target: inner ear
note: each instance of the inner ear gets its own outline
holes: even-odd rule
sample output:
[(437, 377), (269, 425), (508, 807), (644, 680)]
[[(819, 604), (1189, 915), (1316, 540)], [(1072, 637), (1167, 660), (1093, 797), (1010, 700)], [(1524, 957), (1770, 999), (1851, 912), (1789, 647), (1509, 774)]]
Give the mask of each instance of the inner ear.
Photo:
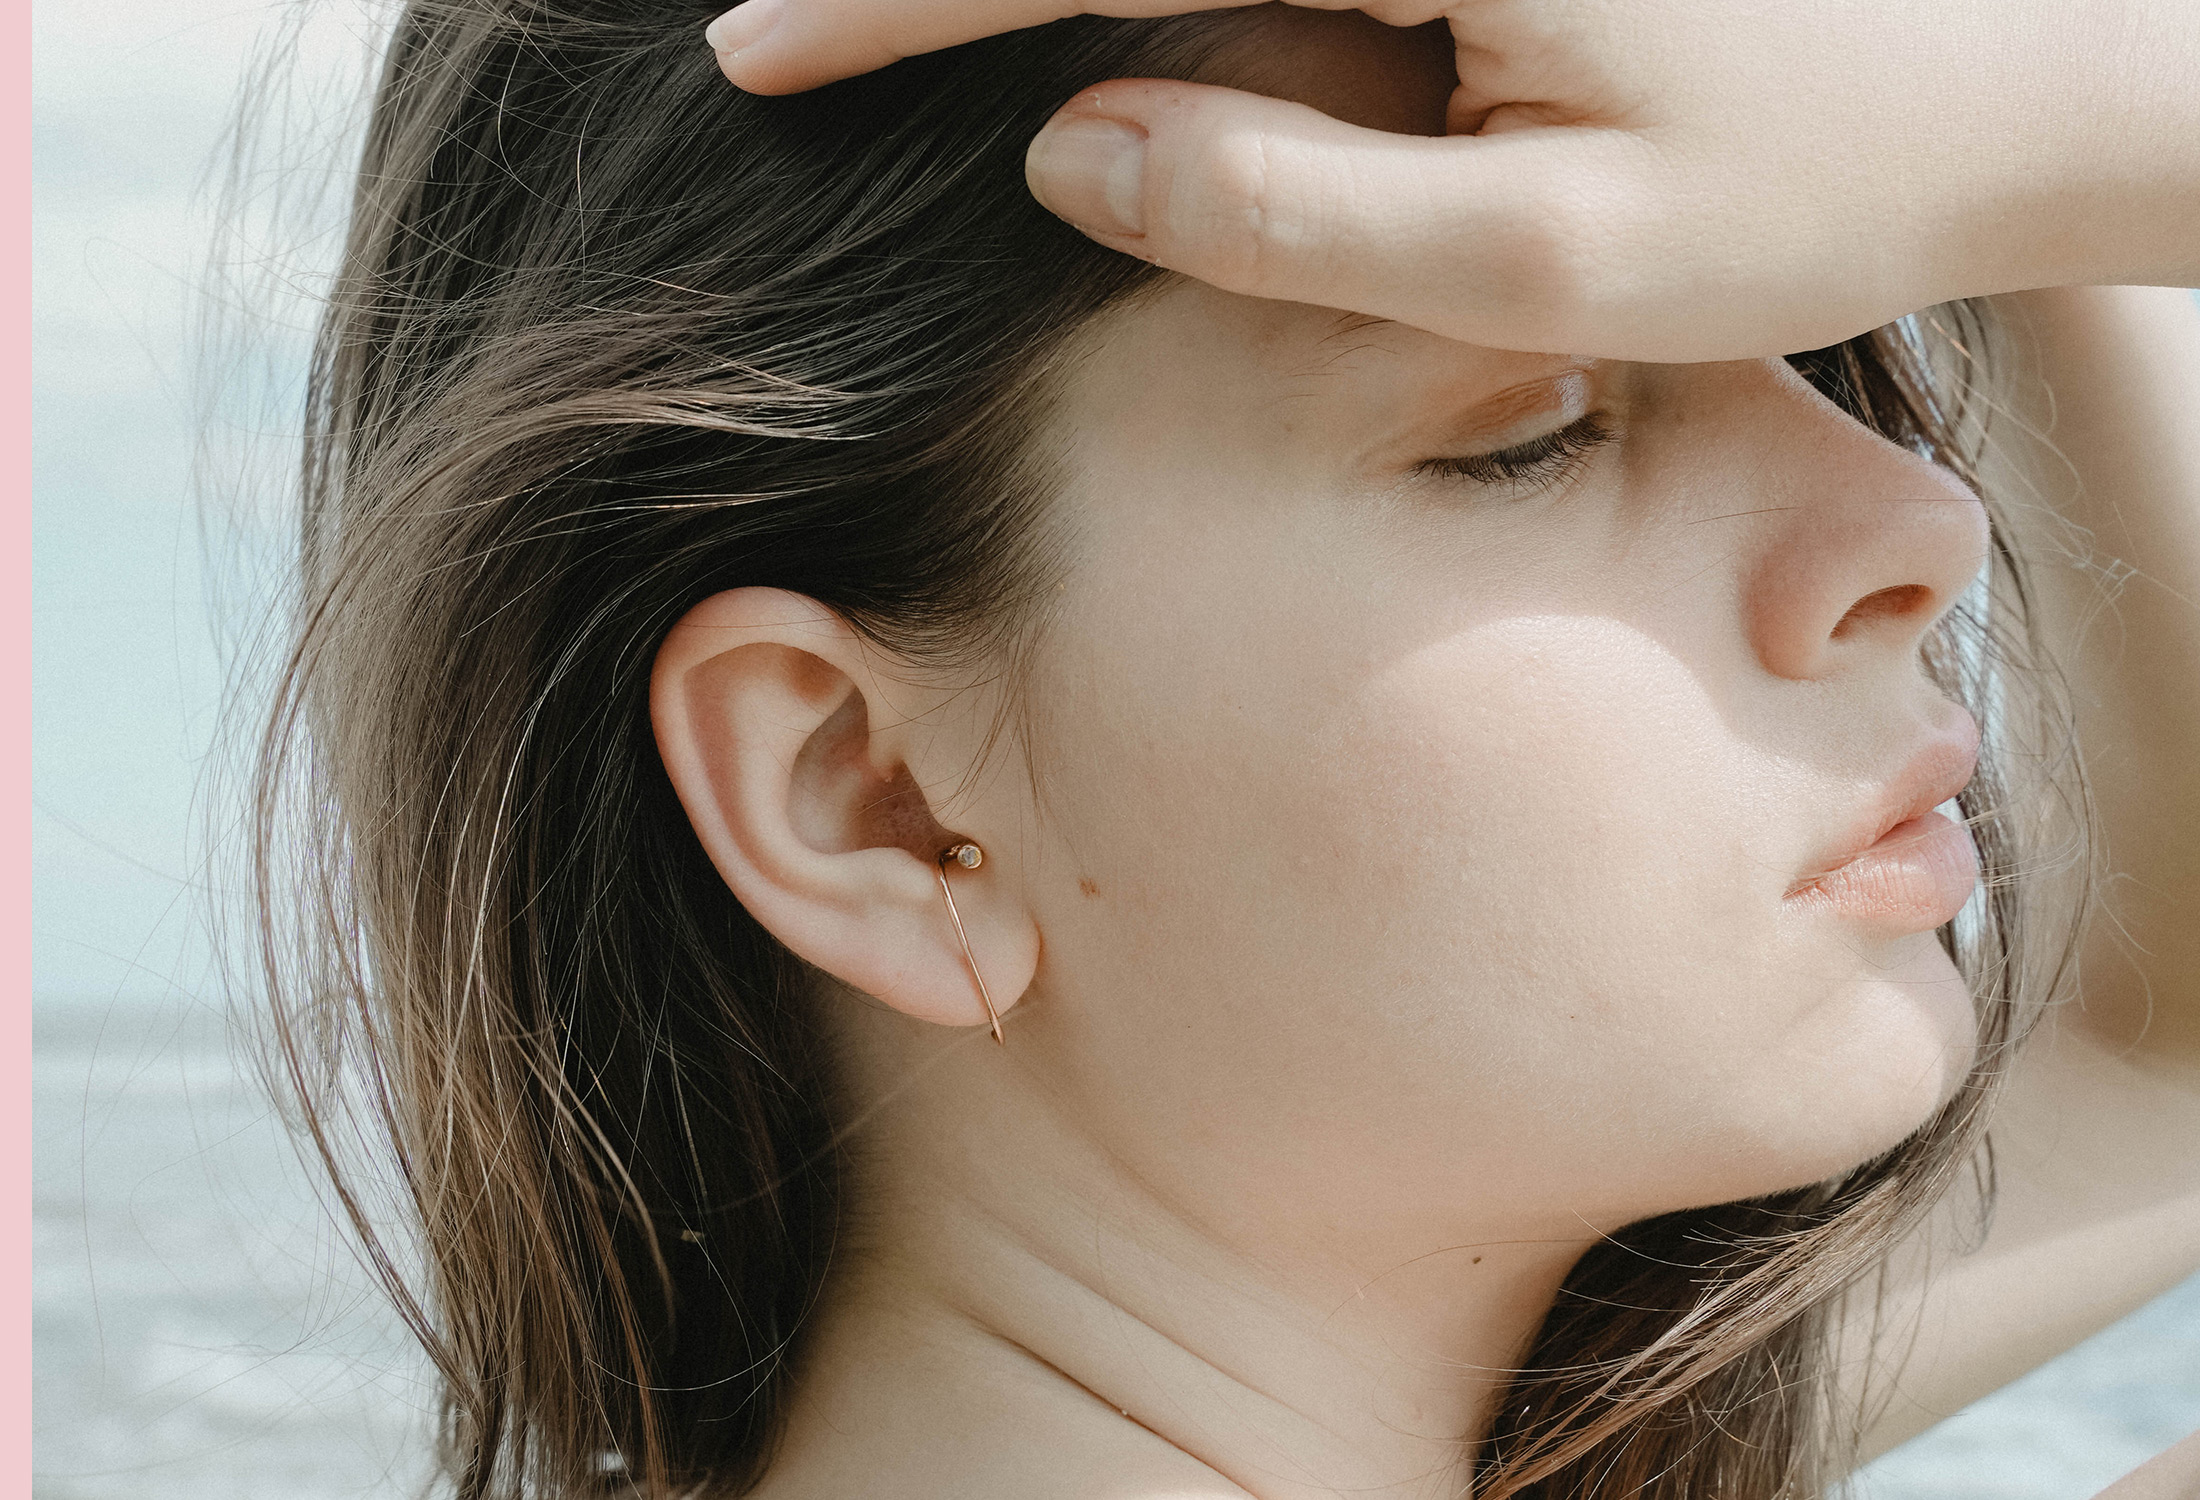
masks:
[(874, 753), (869, 708), (863, 693), (851, 687), (843, 700), (803, 743), (792, 770), (789, 817), (793, 830), (806, 846), (821, 853), (843, 853), (865, 848), (898, 847), (927, 862), (956, 840), (935, 818), (927, 800), (905, 761), (895, 759), (883, 764)]

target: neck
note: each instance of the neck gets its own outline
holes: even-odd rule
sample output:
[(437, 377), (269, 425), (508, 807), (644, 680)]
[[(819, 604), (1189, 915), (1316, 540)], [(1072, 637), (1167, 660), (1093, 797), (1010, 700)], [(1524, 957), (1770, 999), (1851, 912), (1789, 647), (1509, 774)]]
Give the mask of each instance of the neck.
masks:
[(1000, 1497), (1104, 1490), (1109, 1497), (1455, 1497), (1466, 1492), (1475, 1439), (1588, 1236), (1521, 1233), (1519, 1226), (1454, 1224), (1417, 1242), (1345, 1229), (1313, 1245), (1259, 1232), (1261, 1204), (1205, 1204), (1196, 1218), (1161, 1198), (1019, 1089), (985, 1082), (982, 1068), (952, 1054), (916, 1068), (917, 1080), (864, 1122), (852, 1238), (812, 1328), (782, 1450), (761, 1493), (775, 1500), (864, 1495)]

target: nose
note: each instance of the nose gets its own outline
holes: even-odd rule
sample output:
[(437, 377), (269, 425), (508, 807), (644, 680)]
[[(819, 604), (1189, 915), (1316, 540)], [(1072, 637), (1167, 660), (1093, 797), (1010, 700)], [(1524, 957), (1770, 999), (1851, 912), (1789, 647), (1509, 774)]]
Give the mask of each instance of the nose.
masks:
[(1915, 653), (1926, 634), (1978, 576), (1990, 542), (1984, 507), (1955, 473), (1874, 433), (1815, 390), (1782, 361), (1736, 369), (1741, 388), (1729, 393), (1752, 408), (1743, 427), (1759, 435), (1746, 475), (1764, 507), (1744, 561), (1744, 619), (1756, 657), (1767, 670), (1783, 678), (1805, 682)]

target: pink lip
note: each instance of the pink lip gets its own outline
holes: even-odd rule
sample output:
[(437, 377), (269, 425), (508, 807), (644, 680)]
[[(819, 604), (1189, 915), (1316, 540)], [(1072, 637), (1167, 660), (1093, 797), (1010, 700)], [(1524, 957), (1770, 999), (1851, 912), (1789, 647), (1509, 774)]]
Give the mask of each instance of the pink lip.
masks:
[(1889, 933), (1928, 931), (1953, 919), (1976, 887), (1979, 871), (1976, 851), (1965, 828), (1934, 810), (1957, 795), (1975, 773), (1979, 743), (1977, 726), (1968, 714), (1961, 714), (1953, 732), (1921, 748), (1889, 786), (1877, 809), (1866, 815), (1830, 857), (1819, 860), (1786, 892), (1789, 901), (1823, 908)]
[(1820, 906), (1891, 932), (1910, 933), (1934, 929), (1953, 919), (1974, 891), (1979, 875), (1976, 851), (1965, 828), (1935, 810), (1905, 820), (1841, 865), (1791, 890), (1788, 898), (1806, 905)]

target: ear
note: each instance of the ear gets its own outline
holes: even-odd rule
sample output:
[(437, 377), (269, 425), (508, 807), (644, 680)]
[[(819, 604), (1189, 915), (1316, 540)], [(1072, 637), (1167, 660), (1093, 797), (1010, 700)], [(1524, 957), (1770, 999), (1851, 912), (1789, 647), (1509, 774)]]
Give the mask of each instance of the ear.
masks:
[[(967, 767), (944, 764), (953, 735), (923, 736), (915, 711), (926, 706), (926, 690), (905, 681), (882, 682), (874, 667), (878, 653), (838, 616), (807, 596), (748, 587), (715, 595), (692, 608), (669, 634), (655, 658), (650, 701), (656, 742), (677, 794), (709, 858), (741, 904), (796, 955), (909, 1017), (946, 1025), (985, 1025), (987, 1014), (940, 886), (939, 852), (967, 837), (988, 855), (981, 868), (947, 873), (974, 958), (998, 1009), (1005, 1012), (1031, 983), (1038, 960), (1039, 932), (1013, 877), (1014, 853), (975, 826), (949, 830), (937, 821), (921, 787), (957, 783)], [(929, 784), (910, 763), (916, 749), (943, 759)]]

